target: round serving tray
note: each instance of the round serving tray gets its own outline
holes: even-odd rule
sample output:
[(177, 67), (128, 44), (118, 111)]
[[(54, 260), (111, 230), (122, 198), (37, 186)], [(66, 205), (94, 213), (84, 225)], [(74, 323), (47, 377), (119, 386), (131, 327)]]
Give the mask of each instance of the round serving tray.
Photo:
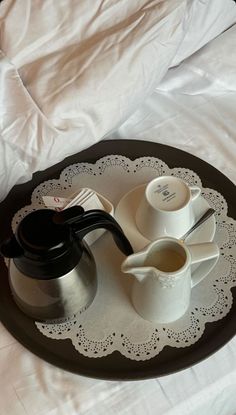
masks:
[[(81, 375), (102, 379), (119, 380), (137, 380), (156, 377), (173, 373), (191, 366), (210, 356), (228, 342), (234, 335), (236, 331), (235, 321), (236, 317), (236, 288), (232, 289), (234, 301), (229, 313), (223, 319), (213, 323), (208, 323), (200, 340), (191, 346), (182, 349), (172, 348), (167, 346), (154, 358), (144, 361), (134, 361), (126, 358), (117, 351), (103, 358), (88, 358), (78, 353), (74, 348), (69, 339), (58, 341), (55, 348), (55, 341), (42, 335), (35, 326), (35, 322), (23, 314), (18, 308), (13, 301), (8, 282), (7, 271), (4, 261), (0, 258), (0, 318), (3, 324), (15, 338), (29, 350), (46, 361), (56, 366)], [(228, 215), (236, 220), (236, 189), (234, 184), (220, 172), (204, 161), (190, 154), (176, 148), (160, 144), (134, 140), (117, 140), (113, 141), (103, 141), (78, 154), (69, 157), (62, 162), (42, 172), (35, 173), (31, 181), (25, 184), (15, 186), (0, 206), (0, 242), (8, 236), (11, 230), (11, 220), (15, 213), (21, 208), (31, 202), (31, 194), (35, 187), (45, 180), (59, 178), (61, 171), (71, 164), (81, 162), (93, 163), (102, 157), (111, 154), (120, 154), (132, 159), (144, 156), (151, 156), (156, 157), (166, 162), (170, 168), (183, 166), (196, 172), (201, 179), (203, 187), (215, 189), (223, 195), (228, 205)]]

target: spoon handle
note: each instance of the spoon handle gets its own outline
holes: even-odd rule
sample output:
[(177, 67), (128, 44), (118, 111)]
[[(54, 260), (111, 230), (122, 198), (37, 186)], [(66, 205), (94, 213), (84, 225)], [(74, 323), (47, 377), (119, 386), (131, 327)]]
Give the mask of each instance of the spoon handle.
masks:
[(186, 233), (182, 236), (181, 240), (183, 241), (197, 228), (203, 223), (211, 216), (215, 213), (215, 210), (211, 208), (209, 208), (200, 218)]

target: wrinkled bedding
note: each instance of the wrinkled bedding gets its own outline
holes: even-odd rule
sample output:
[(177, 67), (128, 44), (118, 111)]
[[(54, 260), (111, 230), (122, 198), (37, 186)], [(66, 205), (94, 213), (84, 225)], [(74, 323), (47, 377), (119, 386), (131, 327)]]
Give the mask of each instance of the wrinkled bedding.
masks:
[[(85, 1), (59, 1), (53, 6), (51, 1), (4, 0), (0, 5), (0, 33), (1, 45), (0, 78), (0, 198), (4, 198), (14, 184), (29, 180), (33, 172), (48, 166), (103, 139), (140, 139), (172, 145), (200, 157), (220, 170), (236, 184), (235, 160), (236, 156), (236, 59), (234, 51), (236, 40), (236, 4), (232, 1), (135, 1), (94, 1), (89, 9)], [(32, 354), (17, 342), (0, 323), (0, 415), (145, 415), (234, 415), (236, 411), (236, 337), (212, 356), (189, 369), (162, 378), (136, 382), (110, 382), (85, 378), (65, 372), (48, 364)]]
[(0, 175), (1, 186), (0, 201), (5, 197), (14, 184), (29, 180), (33, 172), (44, 169), (62, 160), (67, 156), (82, 150), (100, 140), (123, 124), (156, 89), (170, 68), (174, 67), (229, 27), (236, 21), (235, 4), (231, 1), (213, 1), (161, 0), (131, 2), (127, 0), (117, 1), (107, 1), (95, 0), (89, 8), (86, 1), (56, 1), (4, 0), (0, 7), (0, 78), (1, 82), (0, 101)]
[(236, 184), (236, 82), (236, 57), (233, 52), (236, 42), (236, 25), (233, 26), (183, 62), (178, 66), (169, 70), (153, 93), (125, 123), (113, 134), (109, 135), (109, 138), (135, 138), (163, 143), (179, 148), (197, 156), (214, 166), (228, 177)]

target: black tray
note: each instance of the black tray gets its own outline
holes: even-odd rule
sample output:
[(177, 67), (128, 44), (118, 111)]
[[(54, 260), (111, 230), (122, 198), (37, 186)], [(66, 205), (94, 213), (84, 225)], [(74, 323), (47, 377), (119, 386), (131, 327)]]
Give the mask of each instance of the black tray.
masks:
[[(167, 346), (155, 357), (146, 361), (133, 361), (122, 356), (118, 351), (106, 357), (98, 358), (87, 358), (77, 352), (69, 340), (56, 341), (48, 338), (41, 334), (35, 326), (34, 322), (20, 311), (13, 301), (8, 284), (7, 271), (2, 259), (0, 259), (0, 319), (4, 325), (17, 340), (32, 352), (53, 365), (78, 374), (95, 378), (115, 380), (136, 380), (156, 377), (173, 373), (191, 366), (210, 356), (228, 342), (234, 335), (236, 331), (236, 288), (232, 289), (234, 299), (232, 307), (226, 317), (216, 322), (207, 324), (204, 333), (197, 343), (185, 348), (179, 349)], [(236, 220), (236, 189), (233, 183), (220, 172), (210, 165), (198, 158), (176, 148), (154, 143), (134, 140), (117, 140), (113, 141), (104, 141), (76, 155), (69, 157), (62, 162), (42, 172), (36, 173), (31, 181), (22, 185), (15, 186), (0, 207), (0, 242), (9, 234), (11, 227), (11, 220), (16, 211), (31, 202), (31, 193), (37, 185), (46, 180), (59, 177), (61, 171), (69, 165), (78, 162), (94, 162), (105, 155), (114, 154), (124, 155), (132, 159), (144, 156), (154, 156), (166, 162), (170, 168), (177, 167), (185, 167), (194, 171), (200, 176), (203, 186), (218, 190), (226, 199), (228, 206), (228, 215)]]

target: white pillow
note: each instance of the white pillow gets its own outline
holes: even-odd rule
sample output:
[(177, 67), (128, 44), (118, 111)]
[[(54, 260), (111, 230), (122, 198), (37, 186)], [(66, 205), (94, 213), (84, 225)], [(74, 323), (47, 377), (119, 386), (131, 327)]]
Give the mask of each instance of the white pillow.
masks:
[(231, 93), (235, 93), (236, 89), (236, 54), (231, 52), (235, 50), (236, 28), (236, 24), (206, 45), (179, 65), (169, 70), (156, 89), (156, 91), (168, 92), (189, 95), (203, 95), (206, 97), (214, 97)]
[(185, 35), (175, 56), (171, 64), (172, 67), (177, 65), (209, 42), (236, 22), (236, 3), (232, 0), (195, 0), (187, 2), (188, 4), (185, 16)]

